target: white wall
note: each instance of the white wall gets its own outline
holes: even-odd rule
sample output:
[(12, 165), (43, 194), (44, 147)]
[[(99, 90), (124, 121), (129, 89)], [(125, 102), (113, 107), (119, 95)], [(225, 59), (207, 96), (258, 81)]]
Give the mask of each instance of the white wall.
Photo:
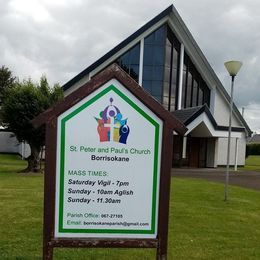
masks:
[(19, 147), (18, 153), (24, 158), (26, 158), (30, 156), (31, 152), (30, 146), (26, 143), (21, 143), (20, 142)]
[(216, 139), (214, 138), (209, 138), (207, 142), (207, 154), (206, 163), (206, 167), (216, 167), (215, 162), (215, 147)]
[[(229, 125), (229, 117), (230, 111), (229, 104), (226, 100), (216, 88), (215, 97), (215, 101), (213, 105), (215, 106), (213, 112), (214, 110), (214, 114), (213, 115), (218, 125), (227, 126)], [(239, 122), (237, 118), (233, 115), (232, 120), (232, 126), (235, 126), (242, 127), (241, 123)]]
[[(218, 124), (224, 126), (228, 126), (229, 122), (229, 116), (230, 110), (229, 105), (227, 101), (221, 94), (218, 89), (217, 91), (216, 89), (215, 97), (215, 101), (214, 106), (215, 104), (214, 113), (214, 117)], [(228, 139), (226, 138), (219, 138), (218, 141), (218, 154), (217, 165), (226, 165), (227, 161), (227, 149)], [(242, 133), (242, 137), (238, 139), (238, 157), (237, 164), (240, 165), (244, 165), (245, 163), (246, 140), (246, 138), (245, 133)], [(231, 138), (230, 157), (230, 165), (234, 165), (235, 163), (236, 138)], [(232, 121), (232, 126), (239, 127), (243, 127), (243, 126), (235, 116), (233, 114)]]
[(0, 152), (3, 153), (18, 153), (18, 152), (19, 146), (18, 148), (19, 143), (15, 137), (11, 137), (11, 132), (0, 131)]
[(246, 138), (245, 134), (243, 134), (244, 138), (238, 139), (238, 165), (245, 165), (246, 153)]
[[(226, 165), (227, 161), (227, 149), (228, 139), (226, 138), (219, 138), (218, 141), (218, 160), (217, 164), (220, 165)], [(246, 142), (245, 134), (243, 134), (243, 137), (238, 139), (238, 162), (237, 160), (238, 165), (244, 165), (245, 163)], [(235, 152), (236, 142), (236, 138), (231, 138), (231, 140), (230, 165), (234, 165), (235, 163)]]
[(0, 131), (0, 153), (17, 153), (26, 158), (27, 157), (31, 154), (31, 151), (29, 145), (25, 143), (26, 144), (19, 143), (16, 137), (10, 137), (12, 136), (12, 132)]

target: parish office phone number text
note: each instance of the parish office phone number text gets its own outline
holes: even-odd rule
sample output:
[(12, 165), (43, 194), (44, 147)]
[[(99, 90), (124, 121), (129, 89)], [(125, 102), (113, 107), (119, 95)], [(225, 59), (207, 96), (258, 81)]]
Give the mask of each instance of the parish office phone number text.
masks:
[(101, 216), (100, 214), (101, 218), (123, 218), (123, 214), (101, 214)]

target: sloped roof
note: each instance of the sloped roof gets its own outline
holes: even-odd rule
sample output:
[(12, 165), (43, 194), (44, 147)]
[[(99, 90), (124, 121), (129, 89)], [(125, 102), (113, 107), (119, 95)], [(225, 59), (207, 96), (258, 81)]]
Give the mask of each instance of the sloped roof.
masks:
[(260, 134), (256, 134), (252, 136), (248, 141), (248, 143), (260, 143)]
[[(98, 67), (103, 63), (114, 55), (138, 37), (145, 32), (151, 27), (167, 16), (173, 21), (178, 23), (182, 30), (178, 33), (183, 33), (183, 38), (187, 39), (187, 40), (192, 48), (196, 53), (196, 57), (198, 57), (203, 63), (205, 68), (217, 84), (216, 85), (218, 90), (221, 92), (228, 102), (231, 100), (229, 95), (219, 79), (212, 68), (187, 27), (173, 5), (171, 5), (163, 11), (148, 22), (135, 32), (128, 37), (107, 53), (95, 62), (81, 72), (62, 86), (64, 91), (68, 89), (80, 80)], [(235, 103), (233, 107), (235, 113), (239, 119), (241, 123), (245, 126), (246, 131), (247, 131), (249, 136), (253, 133), (242, 116), (240, 112), (237, 108)], [(175, 35), (178, 37), (179, 35)]]
[(187, 123), (193, 116), (194, 115), (199, 111), (201, 110), (202, 106), (198, 106), (196, 107), (188, 108), (174, 111), (174, 112), (171, 113), (176, 117), (183, 123), (186, 125), (187, 125)]
[[(173, 115), (178, 119), (186, 126), (187, 126), (200, 115), (205, 112), (213, 126), (215, 130), (226, 131), (228, 131), (228, 127), (226, 126), (224, 126), (218, 125), (206, 104), (203, 104), (205, 105), (195, 107), (178, 110), (172, 112), (172, 116)], [(245, 130), (244, 127), (232, 127), (232, 131), (237, 132), (242, 132)]]
[(62, 87), (64, 91), (71, 87), (71, 86), (77, 82), (104, 62), (115, 54), (120, 50), (125, 47), (136, 38), (146, 31), (148, 29), (159, 21), (163, 18), (170, 14), (173, 10), (173, 5), (171, 5), (143, 26), (127, 38), (124, 40), (111, 50), (92, 64), (77, 75), (66, 83)]

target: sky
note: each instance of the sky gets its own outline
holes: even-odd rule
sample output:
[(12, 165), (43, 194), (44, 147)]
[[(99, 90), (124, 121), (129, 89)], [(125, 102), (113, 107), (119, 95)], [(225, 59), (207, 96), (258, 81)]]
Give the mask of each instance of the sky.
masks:
[(0, 0), (0, 66), (5, 65), (21, 80), (29, 77), (37, 82), (44, 73), (51, 84), (58, 83), (62, 85), (87, 67), (171, 4), (174, 5), (212, 67), (228, 92), (230, 91), (230, 78), (223, 64), (229, 60), (242, 60), (243, 65), (235, 80), (234, 100), (240, 112), (244, 106), (244, 116), (252, 131), (260, 133), (260, 52), (259, 48), (260, 44), (260, 0), (178, 0), (174, 1), (162, 0), (158, 1), (144, 0), (33, 0)]

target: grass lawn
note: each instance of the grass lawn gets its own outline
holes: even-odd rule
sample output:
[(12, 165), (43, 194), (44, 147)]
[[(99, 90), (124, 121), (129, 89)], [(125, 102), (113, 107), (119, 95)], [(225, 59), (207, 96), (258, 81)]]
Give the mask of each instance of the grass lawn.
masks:
[[(224, 185), (201, 180), (173, 178), (171, 185), (170, 220), (169, 235), (169, 248), (168, 255), (169, 259), (260, 259), (260, 192), (231, 186), (229, 191), (230, 201), (225, 203), (223, 199)], [(0, 155), (0, 204), (1, 208), (0, 229), (0, 259), (41, 259), (42, 235), (43, 174), (18, 174), (14, 172), (23, 168), (25, 163), (13, 156)], [(127, 259), (136, 260), (155, 259), (155, 249), (54, 249), (54, 259), (82, 259), (99, 260), (116, 259), (120, 260)]]
[(246, 158), (246, 164), (244, 168), (242, 169), (256, 171), (260, 171), (260, 156), (258, 155), (251, 155)]

